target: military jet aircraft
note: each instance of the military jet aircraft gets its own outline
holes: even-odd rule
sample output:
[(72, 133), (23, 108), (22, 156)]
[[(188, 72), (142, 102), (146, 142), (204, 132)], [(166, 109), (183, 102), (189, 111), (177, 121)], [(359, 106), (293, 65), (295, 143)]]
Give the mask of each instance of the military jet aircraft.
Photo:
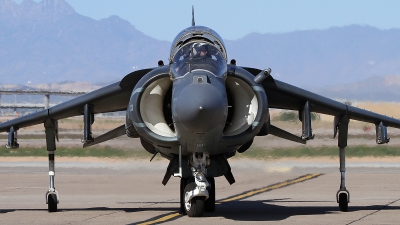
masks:
[[(59, 200), (54, 182), (55, 172), (54, 158), (58, 136), (58, 120), (69, 117), (83, 115), (84, 133), (83, 148), (123, 135), (140, 140), (145, 150), (154, 155), (159, 154), (170, 161), (162, 183), (166, 185), (171, 176), (180, 177), (180, 210), (191, 217), (201, 217), (204, 211), (211, 212), (215, 210), (215, 177), (224, 176), (230, 184), (236, 182), (227, 159), (234, 156), (237, 152), (242, 153), (250, 147), (255, 137), (271, 134), (286, 139), (304, 144), (313, 138), (310, 112), (316, 112), (334, 116), (334, 137), (338, 134), (341, 180), (336, 196), (340, 211), (348, 211), (349, 193), (345, 185), (345, 149), (347, 145), (348, 127), (350, 119), (376, 124), (376, 140), (378, 144), (388, 143), (387, 126), (400, 128), (400, 120), (371, 112), (338, 102), (274, 79), (270, 69), (260, 69), (238, 66), (235, 60), (228, 61), (227, 51), (221, 37), (213, 30), (207, 27), (195, 25), (193, 16), (192, 25), (179, 33), (172, 43), (168, 65), (159, 60), (157, 67), (135, 71), (127, 75), (120, 81), (47, 109), (8, 121), (0, 124), (0, 132), (8, 132), (8, 148), (18, 148), (17, 137), (18, 129), (37, 124), (44, 123), (49, 161), (50, 188), (45, 195), (49, 213), (56, 211)], [(272, 125), (270, 121), (269, 108), (297, 110), (302, 124), (302, 134), (297, 136)], [(117, 111), (126, 111), (126, 123), (96, 138), (92, 136), (91, 128), (96, 114)]]

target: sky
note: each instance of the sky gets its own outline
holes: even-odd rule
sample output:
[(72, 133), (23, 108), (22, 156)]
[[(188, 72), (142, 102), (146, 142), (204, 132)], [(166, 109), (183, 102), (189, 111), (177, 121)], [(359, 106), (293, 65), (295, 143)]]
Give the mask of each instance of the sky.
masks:
[[(230, 0), (171, 0), (167, 1), (143, 0), (65, 0), (80, 14), (97, 20), (111, 16), (116, 15), (128, 21), (143, 33), (157, 39), (171, 41), (182, 30), (191, 25), (191, 7), (194, 6), (196, 24), (210, 27), (226, 40), (237, 40), (252, 32), (263, 33), (283, 33), (297, 30), (326, 29), (335, 26), (343, 26), (355, 24), (373, 26), (381, 29), (400, 28), (400, 1), (396, 0), (268, 0), (248, 0), (244, 1)], [(19, 4), (23, 0), (13, 0)]]

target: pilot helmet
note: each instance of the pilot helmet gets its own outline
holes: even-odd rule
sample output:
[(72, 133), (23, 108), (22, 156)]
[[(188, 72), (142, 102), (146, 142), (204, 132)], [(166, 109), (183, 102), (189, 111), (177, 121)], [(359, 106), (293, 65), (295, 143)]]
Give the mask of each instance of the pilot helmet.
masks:
[(193, 45), (193, 54), (194, 56), (198, 54), (203, 51), (205, 52), (206, 50), (206, 48), (204, 44), (201, 44), (197, 43)]

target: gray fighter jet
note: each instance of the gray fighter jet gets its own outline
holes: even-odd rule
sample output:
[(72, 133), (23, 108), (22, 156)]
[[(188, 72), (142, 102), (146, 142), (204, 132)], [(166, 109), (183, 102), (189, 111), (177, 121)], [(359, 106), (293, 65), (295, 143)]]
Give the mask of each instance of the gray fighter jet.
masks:
[[(348, 211), (349, 193), (345, 185), (345, 149), (347, 145), (348, 125), (350, 119), (376, 124), (376, 140), (378, 144), (388, 143), (387, 126), (400, 128), (400, 120), (395, 119), (351, 106), (332, 100), (277, 80), (272, 77), (270, 69), (259, 69), (237, 66), (235, 60), (228, 61), (227, 51), (221, 37), (210, 28), (195, 25), (193, 16), (192, 25), (179, 33), (172, 43), (168, 65), (159, 60), (157, 67), (135, 71), (127, 75), (120, 81), (50, 108), (5, 122), (0, 124), (0, 132), (8, 132), (8, 148), (18, 148), (17, 137), (17, 129), (44, 123), (49, 161), (50, 187), (45, 197), (49, 212), (57, 211), (58, 195), (54, 185), (54, 155), (58, 138), (58, 120), (74, 116), (83, 115), (84, 125), (83, 147), (91, 146), (122, 135), (126, 135), (141, 143), (146, 150), (154, 156), (158, 154), (170, 160), (162, 183), (165, 185), (172, 176), (180, 178), (180, 209), (190, 217), (201, 217), (204, 211), (211, 212), (215, 210), (215, 184), (214, 177), (224, 176), (230, 184), (236, 182), (227, 159), (245, 151), (250, 147), (255, 137), (271, 134), (286, 139), (304, 144), (313, 138), (310, 112), (316, 112), (334, 116), (334, 137), (338, 133), (341, 179), (340, 188), (336, 195), (340, 211)], [(298, 136), (277, 128), (270, 123), (269, 108), (298, 110), (303, 132)], [(126, 111), (126, 123), (96, 138), (92, 137), (91, 128), (96, 114), (117, 111)]]

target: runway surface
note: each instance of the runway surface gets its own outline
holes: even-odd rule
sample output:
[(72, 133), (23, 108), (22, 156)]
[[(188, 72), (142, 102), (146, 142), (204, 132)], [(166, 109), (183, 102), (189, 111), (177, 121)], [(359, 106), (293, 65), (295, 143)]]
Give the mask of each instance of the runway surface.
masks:
[(165, 187), (161, 183), (168, 162), (164, 160), (149, 162), (145, 160), (131, 160), (125, 161), (82, 159), (56, 159), (56, 188), (60, 195), (59, 213), (48, 213), (45, 201), (45, 193), (48, 189), (49, 182), (47, 161), (43, 159), (11, 160), (2, 158), (0, 162), (0, 224), (153, 224), (157, 223), (174, 224), (274, 224), (400, 224), (400, 162), (374, 162), (369, 161), (349, 162), (346, 177), (346, 185), (351, 195), (348, 212), (339, 212), (335, 197), (340, 183), (340, 175), (337, 164), (323, 160), (293, 160), (271, 161), (247, 160), (229, 160), (237, 183), (230, 186), (223, 176), (216, 179), (216, 191), (217, 205), (214, 213), (205, 213), (203, 218), (192, 218), (179, 214), (179, 178), (172, 178)]

